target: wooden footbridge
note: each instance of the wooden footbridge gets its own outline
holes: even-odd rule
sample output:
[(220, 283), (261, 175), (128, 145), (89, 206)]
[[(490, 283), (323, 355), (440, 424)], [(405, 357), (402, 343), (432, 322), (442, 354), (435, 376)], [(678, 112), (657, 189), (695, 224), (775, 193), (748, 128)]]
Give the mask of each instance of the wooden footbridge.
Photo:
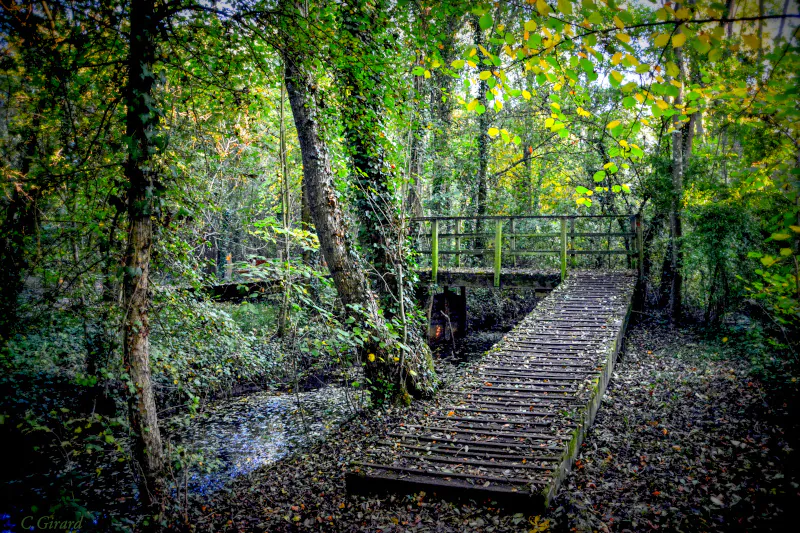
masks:
[[(420, 224), (428, 224), (431, 261), (428, 280), (462, 283), (466, 286), (486, 286), (489, 274), (493, 285), (551, 290), (535, 309), (483, 357), (477, 368), (440, 393), (424, 412), (411, 413), (406, 421), (389, 430), (379, 446), (366, 451), (362, 460), (352, 465), (346, 477), (348, 490), (353, 493), (408, 493), (423, 490), (434, 497), (467, 498), (536, 513), (548, 506), (573, 462), (598, 409), (622, 343), (633, 300), (638, 269), (641, 265), (641, 231), (637, 217), (488, 217), (484, 219), (440, 218), (419, 219)], [(493, 258), (492, 268), (456, 261), (443, 265), (438, 255), (463, 255)], [(494, 224), (494, 240), (486, 246), (487, 233), (481, 229), (489, 222)], [(441, 238), (454, 240), (453, 248), (438, 249)], [(437, 233), (443, 221), (457, 230)], [(461, 247), (466, 238), (478, 244), (472, 248)], [(462, 229), (467, 219), (473, 224), (469, 232)], [(573, 259), (593, 257), (582, 265)], [(587, 224), (590, 228), (575, 231), (578, 224)], [(502, 236), (505, 224), (512, 230)], [(529, 227), (514, 232), (523, 223)], [(555, 224), (559, 231), (547, 231)]]

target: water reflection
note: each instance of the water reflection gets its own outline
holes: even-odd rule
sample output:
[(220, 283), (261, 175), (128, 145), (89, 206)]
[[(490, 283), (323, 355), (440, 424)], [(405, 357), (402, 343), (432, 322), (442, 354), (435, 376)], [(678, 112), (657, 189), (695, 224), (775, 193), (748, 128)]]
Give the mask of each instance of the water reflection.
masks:
[(330, 386), (318, 390), (296, 394), (257, 393), (216, 404), (205, 413), (194, 418), (178, 417), (170, 421), (170, 437), (175, 444), (182, 446), (190, 453), (201, 453), (203, 464), (194, 467), (188, 482), (191, 491), (203, 494), (220, 489), (230, 479), (250, 472), (261, 466), (277, 461), (323, 438), (359, 411), (359, 398), (349, 389)]

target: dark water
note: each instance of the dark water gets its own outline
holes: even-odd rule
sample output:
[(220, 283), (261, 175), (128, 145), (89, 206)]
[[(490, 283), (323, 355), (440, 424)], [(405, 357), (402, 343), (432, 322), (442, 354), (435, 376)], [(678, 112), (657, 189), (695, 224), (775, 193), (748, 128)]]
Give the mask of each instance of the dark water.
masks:
[[(183, 448), (189, 456), (190, 472), (186, 485), (190, 491), (202, 494), (218, 490), (233, 478), (278, 461), (326, 437), (339, 426), (349, 420), (365, 406), (362, 392), (338, 386), (328, 386), (309, 392), (276, 394), (263, 392), (215, 403), (207, 407), (204, 413), (193, 417), (184, 415), (170, 419), (167, 425), (169, 438), (172, 444)], [(499, 331), (473, 331), (457, 341), (442, 343), (434, 348), (438, 369), (444, 378), (453, 367), (480, 357), (503, 337), (504, 333)]]
[(281, 459), (324, 438), (333, 430), (356, 414), (363, 406), (363, 398), (352, 390), (333, 385), (309, 392), (276, 394), (272, 393), (257, 393), (214, 404), (204, 413), (193, 418), (186, 416), (176, 417), (169, 422), (169, 435), (173, 444), (184, 448), (193, 463), (187, 483), (190, 491), (203, 494), (220, 489), (229, 480)]

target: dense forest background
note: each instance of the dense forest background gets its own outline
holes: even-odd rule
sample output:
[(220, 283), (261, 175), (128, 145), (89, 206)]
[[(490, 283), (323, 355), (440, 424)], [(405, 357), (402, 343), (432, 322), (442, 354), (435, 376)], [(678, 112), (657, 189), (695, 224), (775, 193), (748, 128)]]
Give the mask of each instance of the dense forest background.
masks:
[[(343, 0), (337, 2), (145, 0), (11, 0), (0, 11), (0, 144), (3, 194), (0, 198), (0, 366), (0, 434), (19, 458), (5, 466), (5, 500), (83, 510), (105, 485), (127, 478), (163, 520), (183, 470), (200, 461), (164, 439), (158, 421), (180, 411), (196, 412), (212, 399), (256, 389), (292, 389), (318, 376), (337, 376), (370, 395), (373, 405), (406, 403), (433, 393), (438, 384), (425, 334), (426, 304), (417, 300), (417, 266), (427, 260), (414, 251), (415, 216), (639, 214), (643, 222), (645, 311), (678, 326), (692, 323), (733, 345), (761, 376), (785, 387), (796, 382), (800, 313), (800, 146), (798, 6), (788, 0), (748, 0), (667, 2), (570, 0), (498, 2)], [(262, 282), (243, 302), (218, 303), (213, 286)], [(131, 519), (122, 502), (108, 514), (119, 524)]]

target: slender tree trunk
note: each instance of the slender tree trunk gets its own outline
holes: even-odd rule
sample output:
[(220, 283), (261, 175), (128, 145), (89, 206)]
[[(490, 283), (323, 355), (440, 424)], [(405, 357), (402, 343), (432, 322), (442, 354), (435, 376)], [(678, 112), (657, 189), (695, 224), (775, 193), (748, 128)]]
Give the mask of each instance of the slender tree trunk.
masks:
[(289, 208), (290, 204), (289, 187), (289, 175), (286, 148), (285, 114), (284, 110), (285, 86), (282, 82), (280, 92), (279, 115), (279, 156), (281, 171), (281, 185), (282, 225), (284, 231), (282, 257), (284, 264), (284, 283), (280, 314), (278, 318), (278, 337), (283, 339), (287, 329), (290, 286), (291, 281), (289, 276), (290, 246), (289, 231), (290, 225)]
[(423, 77), (415, 76), (413, 80), (413, 91), (414, 95), (412, 123), (410, 127), (409, 142), (409, 157), (407, 173), (408, 189), (406, 196), (406, 206), (412, 217), (421, 217), (423, 212), (422, 201), (422, 172), (424, 148), (424, 139), (425, 131), (423, 127), (423, 115), (421, 102), (423, 91)]
[[(487, 206), (488, 187), (487, 180), (489, 138), (488, 134), (489, 120), (488, 114), (484, 112), (478, 116), (478, 166), (475, 185), (476, 189), (476, 216), (486, 216)], [(474, 39), (476, 46), (482, 46), (484, 42), (483, 30), (480, 29), (478, 16), (472, 15), (472, 21), (474, 32)], [(487, 99), (488, 85), (485, 80), (479, 80), (478, 97), (479, 104), (485, 109), (487, 108)], [(482, 233), (484, 228), (480, 219), (476, 225), (476, 233)], [(475, 241), (478, 249), (484, 248), (484, 240), (480, 238)], [(488, 69), (480, 62), (478, 67), (481, 72)]]
[[(673, 118), (672, 149), (672, 189), (670, 213), (671, 267), (672, 274), (669, 307), (670, 317), (673, 322), (677, 322), (681, 319), (682, 307), (682, 246), (681, 242), (682, 234), (682, 221), (681, 216), (684, 166), (689, 156), (684, 154), (683, 125), (680, 114), (675, 114)], [(680, 72), (678, 78), (681, 82), (685, 81), (685, 68), (682, 48), (675, 48), (675, 58)], [(682, 104), (683, 88), (675, 98), (674, 105)]]
[[(432, 177), (433, 199), (431, 209), (433, 215), (445, 215), (450, 213), (453, 207), (447, 194), (450, 165), (446, 164), (450, 157), (448, 151), (454, 99), (451, 93), (454, 84), (455, 78), (436, 69), (430, 79), (430, 106), (432, 118), (432, 152), (434, 163), (432, 167)], [(455, 47), (455, 34), (460, 22), (460, 15), (455, 13), (449, 16), (445, 24), (446, 33), (441, 42), (440, 55), (444, 64), (449, 65), (454, 58), (457, 51)]]
[(152, 156), (158, 150), (155, 144), (159, 119), (152, 95), (156, 77), (152, 72), (156, 54), (155, 35), (157, 23), (154, 0), (132, 0), (130, 7), (130, 45), (128, 65), (126, 134), (130, 139), (125, 174), (128, 184), (128, 214), (129, 224), (123, 283), (124, 305), (124, 366), (131, 382), (129, 403), (131, 428), (134, 434), (133, 455), (140, 469), (142, 496), (152, 504), (160, 498), (163, 489), (161, 476), (164, 458), (150, 368), (149, 321), (150, 296), (149, 289), (149, 278), (151, 251), (153, 240), (154, 191), (157, 186), (157, 174)]

